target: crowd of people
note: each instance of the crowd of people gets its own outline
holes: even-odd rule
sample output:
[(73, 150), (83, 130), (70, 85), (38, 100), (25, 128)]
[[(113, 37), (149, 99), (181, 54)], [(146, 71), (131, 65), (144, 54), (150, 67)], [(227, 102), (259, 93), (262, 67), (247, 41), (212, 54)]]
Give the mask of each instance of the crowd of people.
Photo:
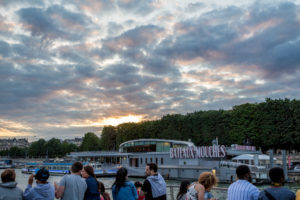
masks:
[[(110, 195), (105, 191), (105, 187), (103, 183), (97, 180), (92, 166), (83, 166), (81, 162), (74, 162), (71, 168), (71, 174), (63, 176), (59, 183), (52, 184), (47, 181), (50, 175), (48, 170), (44, 168), (37, 170), (35, 174), (30, 175), (28, 179), (28, 185), (24, 191), (17, 187), (15, 170), (11, 169), (7, 169), (2, 172), (1, 177), (2, 183), (0, 183), (0, 200), (54, 200), (55, 197), (64, 200), (111, 200)], [(260, 192), (252, 183), (251, 172), (248, 166), (244, 165), (239, 165), (236, 170), (237, 180), (230, 185), (227, 192), (227, 200), (300, 200), (300, 189), (296, 194), (283, 186), (285, 181), (283, 169), (278, 167), (270, 168), (269, 175), (271, 182), (271, 186)], [(164, 178), (159, 174), (157, 165), (153, 163), (148, 163), (145, 170), (146, 178), (143, 184), (139, 182), (132, 183), (128, 178), (128, 172), (126, 168), (122, 167), (118, 169), (115, 180), (112, 186), (112, 196), (113, 200), (167, 200), (166, 185)], [(177, 195), (175, 200), (217, 200), (210, 191), (213, 187), (217, 185), (218, 180), (215, 174), (211, 172), (202, 172), (196, 182), (182, 181)], [(36, 186), (32, 187), (35, 178)]]

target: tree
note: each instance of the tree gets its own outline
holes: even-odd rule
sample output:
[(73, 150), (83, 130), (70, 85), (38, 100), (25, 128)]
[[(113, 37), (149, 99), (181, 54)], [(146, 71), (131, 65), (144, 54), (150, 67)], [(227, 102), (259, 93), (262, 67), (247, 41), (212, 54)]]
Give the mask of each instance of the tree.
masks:
[(39, 139), (39, 140), (32, 143), (29, 148), (29, 156), (34, 157), (42, 157), (46, 156), (46, 141), (43, 139)]
[(106, 150), (115, 150), (117, 149), (116, 142), (116, 138), (117, 132), (115, 127), (113, 126), (105, 126), (102, 131), (100, 142), (101, 146), (101, 149)]
[(83, 141), (80, 147), (80, 150), (85, 151), (97, 151), (101, 149), (100, 142), (99, 136), (98, 138), (95, 134), (96, 133), (89, 132), (84, 135)]

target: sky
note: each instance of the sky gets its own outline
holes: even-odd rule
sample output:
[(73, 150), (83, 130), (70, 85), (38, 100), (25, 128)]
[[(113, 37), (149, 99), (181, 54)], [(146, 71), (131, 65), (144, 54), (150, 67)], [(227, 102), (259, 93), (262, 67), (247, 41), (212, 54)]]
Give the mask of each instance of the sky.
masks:
[(62, 139), (80, 137), (90, 131), (100, 135), (102, 128), (106, 125), (114, 125), (130, 121), (135, 122), (158, 119), (167, 114), (184, 114), (202, 110), (230, 109), (237, 104), (262, 102), (267, 98), (277, 99), (279, 98), (300, 99), (300, 1), (272, 0), (257, 1), (215, 0), (204, 1), (182, 0), (7, 0), (0, 0), (0, 137), (23, 137), (33, 140), (40, 138), (49, 139), (53, 137)]

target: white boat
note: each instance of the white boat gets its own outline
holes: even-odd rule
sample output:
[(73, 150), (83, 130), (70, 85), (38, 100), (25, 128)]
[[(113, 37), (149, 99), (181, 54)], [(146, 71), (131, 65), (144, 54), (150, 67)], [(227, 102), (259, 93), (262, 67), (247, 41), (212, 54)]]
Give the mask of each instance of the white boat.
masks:
[[(49, 170), (49, 173), (53, 175), (61, 175), (70, 174), (70, 169), (73, 163), (74, 162), (28, 162), (30, 163), (26, 163), (24, 168), (22, 169), (22, 173), (30, 174), (35, 173), (35, 171), (43, 167), (44, 167)], [(102, 168), (102, 164), (98, 163), (85, 162), (81, 163), (85, 166), (86, 165), (90, 165), (94, 168), (94, 172), (97, 177), (108, 176), (116, 175), (117, 169), (111, 168), (105, 169), (107, 168)]]

